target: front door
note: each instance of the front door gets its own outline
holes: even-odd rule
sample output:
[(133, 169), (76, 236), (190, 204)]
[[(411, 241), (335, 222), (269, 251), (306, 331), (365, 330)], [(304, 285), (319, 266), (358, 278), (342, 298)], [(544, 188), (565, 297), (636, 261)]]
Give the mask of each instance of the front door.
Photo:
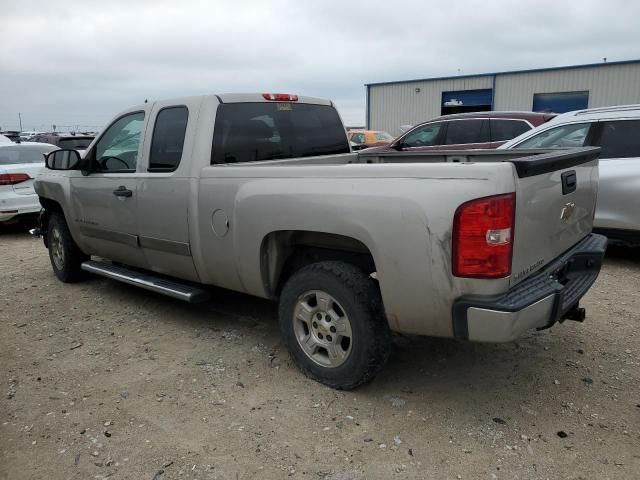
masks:
[(145, 120), (145, 112), (139, 111), (127, 114), (116, 120), (104, 133), (99, 140), (87, 154), (87, 159), (91, 164), (89, 175), (72, 178), (72, 183), (74, 220), (83, 239), (83, 243), (89, 247), (90, 253), (130, 265), (146, 267), (144, 255), (139, 246), (137, 214), (137, 206), (138, 180), (136, 170)]

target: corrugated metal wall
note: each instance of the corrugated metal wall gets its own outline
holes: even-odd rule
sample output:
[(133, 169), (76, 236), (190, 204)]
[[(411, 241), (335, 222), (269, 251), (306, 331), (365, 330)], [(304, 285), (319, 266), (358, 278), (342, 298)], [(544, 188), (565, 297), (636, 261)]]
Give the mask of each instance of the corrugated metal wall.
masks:
[[(523, 110), (527, 111), (532, 109), (534, 93), (549, 93), (579, 91), (589, 91), (589, 108), (595, 107), (636, 103), (640, 103), (640, 62), (618, 65), (610, 65), (531, 72), (500, 74), (496, 76), (496, 84), (494, 94), (494, 110)], [(398, 135), (398, 126), (405, 124), (414, 124), (440, 116), (442, 91), (468, 90), (492, 88), (493, 79), (491, 75), (483, 76), (445, 79), (370, 86), (369, 99), (369, 128), (389, 131), (393, 135)], [(415, 88), (420, 88), (420, 92), (416, 93)]]
[(625, 104), (640, 103), (640, 64), (632, 64), (607, 66), (604, 64), (600, 67), (579, 68), (563, 70), (500, 75), (496, 76), (495, 101), (495, 110), (531, 110), (533, 105), (533, 94), (538, 93), (547, 93), (581, 91), (589, 91), (588, 108)]
[[(440, 115), (442, 96), (442, 91), (470, 90), (492, 88), (492, 76), (487, 76), (452, 79), (381, 85), (370, 87), (369, 101), (370, 107), (369, 120), (371, 129), (387, 131), (395, 136), (399, 134), (398, 126), (407, 124), (414, 125)], [(420, 88), (420, 92), (416, 93), (415, 88)]]

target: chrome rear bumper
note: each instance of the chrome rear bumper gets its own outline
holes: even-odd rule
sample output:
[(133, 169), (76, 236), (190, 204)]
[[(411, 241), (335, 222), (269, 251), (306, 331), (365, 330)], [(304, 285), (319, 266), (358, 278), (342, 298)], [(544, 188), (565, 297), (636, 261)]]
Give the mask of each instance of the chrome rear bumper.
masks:
[(565, 319), (583, 319), (583, 311), (577, 310), (579, 301), (587, 292), (598, 276), (606, 249), (607, 239), (603, 235), (591, 234), (538, 272), (520, 283), (506, 293), (490, 297), (461, 297), (454, 303), (453, 310), (454, 334), (456, 338), (487, 342), (505, 342), (512, 341), (526, 331), (533, 328), (545, 328)]

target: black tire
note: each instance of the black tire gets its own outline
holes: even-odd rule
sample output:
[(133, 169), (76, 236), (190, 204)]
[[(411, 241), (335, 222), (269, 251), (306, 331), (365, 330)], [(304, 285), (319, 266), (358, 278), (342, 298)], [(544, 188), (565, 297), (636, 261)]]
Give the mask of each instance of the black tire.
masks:
[[(351, 264), (338, 261), (325, 261), (306, 266), (295, 273), (288, 279), (281, 293), (279, 307), (280, 327), (294, 362), (306, 375), (324, 384), (336, 389), (349, 390), (372, 380), (385, 364), (390, 353), (391, 335), (384, 313), (378, 284), (366, 274)], [(294, 315), (299, 301), (311, 291), (324, 291), (337, 301), (338, 307), (347, 316), (351, 331), (350, 350), (343, 362), (337, 366), (321, 366), (307, 354), (298, 340), (299, 336), (304, 334), (300, 329), (296, 330)], [(304, 327), (305, 334), (308, 328)]]
[[(57, 278), (63, 282), (68, 283), (76, 282), (82, 279), (84, 275), (80, 265), (90, 258), (80, 250), (73, 239), (67, 225), (64, 215), (58, 212), (53, 212), (49, 219), (47, 233), (49, 256), (53, 270)], [(58, 247), (58, 238), (59, 240), (59, 250)]]

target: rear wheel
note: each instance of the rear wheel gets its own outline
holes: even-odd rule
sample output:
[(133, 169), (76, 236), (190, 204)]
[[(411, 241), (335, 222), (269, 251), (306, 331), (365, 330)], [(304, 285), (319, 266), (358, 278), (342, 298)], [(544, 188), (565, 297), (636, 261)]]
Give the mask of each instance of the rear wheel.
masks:
[(351, 264), (337, 261), (326, 261), (306, 266), (291, 276), (283, 288), (279, 307), (280, 325), (293, 360), (305, 374), (331, 387), (341, 389), (352, 389), (374, 378), (387, 361), (390, 345), (390, 332), (384, 315), (379, 291), (376, 283), (366, 274)]
[(75, 282), (81, 279), (83, 275), (81, 268), (82, 263), (90, 258), (82, 252), (76, 244), (71, 235), (64, 217), (61, 213), (55, 212), (50, 215), (48, 226), (48, 245), (50, 261), (54, 272), (57, 278), (63, 282), (68, 283)]

